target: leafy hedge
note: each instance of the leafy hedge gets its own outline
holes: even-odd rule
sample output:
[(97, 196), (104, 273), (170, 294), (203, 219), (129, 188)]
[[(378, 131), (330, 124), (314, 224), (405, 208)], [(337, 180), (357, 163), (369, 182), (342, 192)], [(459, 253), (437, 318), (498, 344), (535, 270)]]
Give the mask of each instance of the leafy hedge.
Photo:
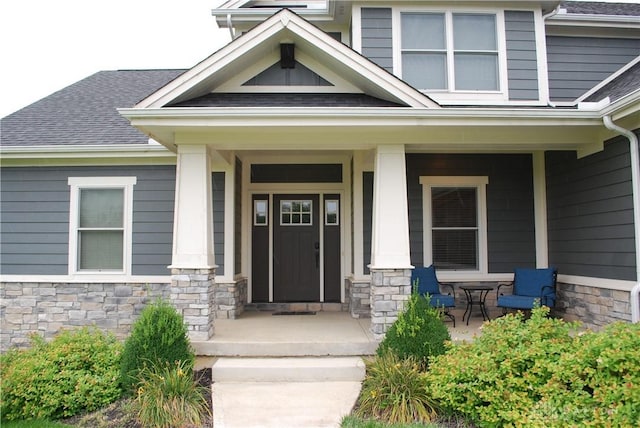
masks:
[(380, 357), (389, 351), (394, 353), (401, 358), (414, 357), (424, 368), (428, 367), (430, 357), (445, 353), (445, 343), (451, 339), (447, 328), (442, 320), (441, 310), (430, 306), (429, 298), (413, 292), (406, 304), (405, 310), (399, 314), (398, 319), (392, 324), (378, 348), (377, 352)]
[(548, 307), (533, 309), (530, 319), (524, 320), (522, 314), (508, 315), (485, 324), (482, 335), (472, 343), (453, 346), (443, 355), (434, 358), (426, 375), (426, 386), (432, 399), (436, 400), (448, 413), (465, 415), (479, 426), (493, 427), (506, 426), (549, 427), (580, 426), (639, 426), (640, 419), (640, 324), (616, 323), (607, 327), (601, 332), (578, 334), (578, 324), (548, 318)]
[(133, 324), (131, 333), (125, 342), (120, 369), (120, 379), (125, 393), (133, 393), (139, 378), (139, 374), (144, 368), (166, 363), (173, 364), (177, 362), (184, 362), (188, 370), (192, 369), (195, 359), (195, 354), (189, 340), (187, 329), (182, 316), (167, 301), (159, 300), (144, 307), (140, 316)]
[(9, 351), (0, 358), (0, 369), (2, 384), (1, 412), (3, 420), (30, 419), (54, 419), (71, 416), (87, 411), (93, 411), (109, 404), (118, 399), (122, 392), (119, 386), (119, 363), (122, 346), (113, 335), (103, 333), (97, 329), (83, 328), (83, 329), (64, 331), (48, 343), (38, 335), (32, 336), (32, 345), (29, 349)]

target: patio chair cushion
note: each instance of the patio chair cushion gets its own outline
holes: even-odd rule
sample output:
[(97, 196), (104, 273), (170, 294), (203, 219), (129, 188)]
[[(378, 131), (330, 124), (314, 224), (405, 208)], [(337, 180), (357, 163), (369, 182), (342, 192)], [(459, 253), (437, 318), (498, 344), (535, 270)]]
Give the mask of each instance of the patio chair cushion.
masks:
[[(515, 272), (514, 281), (514, 289), (513, 294), (518, 296), (541, 297), (541, 289), (544, 294), (552, 293), (554, 284), (554, 274), (555, 270), (552, 268), (539, 269), (523, 268), (517, 268), (513, 271)], [(551, 287), (547, 289), (542, 288), (546, 286)]]
[(529, 309), (533, 308), (536, 297), (517, 295), (503, 295), (498, 297), (497, 307), (504, 307), (520, 309)]
[(455, 307), (455, 302), (454, 297), (450, 295), (436, 294), (429, 294), (430, 298), (430, 305), (434, 307)]
[(428, 294), (432, 295), (440, 294), (439, 284), (435, 273), (435, 269), (432, 265), (428, 267), (417, 267), (413, 269), (411, 278), (412, 286), (417, 279), (418, 282), (418, 290), (417, 290), (420, 295)]

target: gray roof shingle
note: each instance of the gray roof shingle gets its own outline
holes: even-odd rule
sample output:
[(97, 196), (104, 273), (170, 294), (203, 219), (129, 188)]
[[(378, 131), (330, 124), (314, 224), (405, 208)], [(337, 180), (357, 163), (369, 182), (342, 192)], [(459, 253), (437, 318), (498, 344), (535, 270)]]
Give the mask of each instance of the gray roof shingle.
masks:
[(640, 62), (634, 65), (585, 99), (588, 102), (598, 102), (607, 97), (609, 97), (611, 102), (613, 102), (628, 94), (640, 89)]
[(119, 115), (116, 108), (131, 107), (184, 72), (184, 70), (120, 70), (118, 71), (101, 71), (90, 76), (20, 110), (7, 116), (0, 121), (0, 146), (81, 145), (146, 144), (149, 138), (130, 125), (126, 119)]
[(640, 16), (640, 3), (619, 3), (572, 1), (563, 1), (561, 4), (561, 8), (566, 9), (568, 13), (573, 14), (611, 15), (632, 16)]

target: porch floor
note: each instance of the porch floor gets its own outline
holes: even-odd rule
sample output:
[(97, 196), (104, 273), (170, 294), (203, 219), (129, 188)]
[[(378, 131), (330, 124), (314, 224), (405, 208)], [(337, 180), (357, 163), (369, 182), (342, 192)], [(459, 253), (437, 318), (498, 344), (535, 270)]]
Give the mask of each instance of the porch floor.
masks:
[[(378, 344), (370, 330), (370, 318), (354, 319), (346, 312), (318, 312), (314, 315), (275, 315), (271, 312), (248, 311), (236, 319), (216, 319), (214, 337), (208, 341), (193, 342), (197, 355), (201, 356), (280, 357), (325, 356), (358, 356), (374, 354)], [(446, 324), (454, 341), (470, 340), (481, 332), (482, 318), (473, 316), (468, 326), (462, 322), (462, 313), (456, 313), (456, 329), (447, 320)]]

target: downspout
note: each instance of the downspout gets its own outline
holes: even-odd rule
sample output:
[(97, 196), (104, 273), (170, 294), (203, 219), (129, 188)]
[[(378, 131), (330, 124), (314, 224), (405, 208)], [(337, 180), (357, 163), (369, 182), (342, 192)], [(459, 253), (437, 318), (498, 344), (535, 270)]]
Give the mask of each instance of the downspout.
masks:
[(232, 18), (231, 14), (227, 14), (227, 25), (230, 33), (231, 39), (232, 40), (236, 39), (235, 38), (235, 34), (232, 23)]
[[(546, 21), (546, 20), (554, 16), (560, 12), (561, 5), (559, 3), (552, 11), (542, 16), (543, 26)], [(546, 102), (548, 107), (555, 108), (556, 108), (556, 106), (551, 100), (550, 90), (547, 90), (548, 93)], [(546, 31), (546, 27), (545, 25), (545, 29)], [(548, 70), (547, 73), (548, 75)]]
[(636, 284), (632, 289), (630, 293), (630, 299), (632, 322), (636, 323), (640, 322), (640, 165), (638, 141), (638, 137), (631, 131), (614, 124), (610, 116), (603, 116), (604, 124), (606, 128), (619, 134), (629, 139), (632, 177), (632, 190), (634, 217), (635, 247), (636, 265)]

